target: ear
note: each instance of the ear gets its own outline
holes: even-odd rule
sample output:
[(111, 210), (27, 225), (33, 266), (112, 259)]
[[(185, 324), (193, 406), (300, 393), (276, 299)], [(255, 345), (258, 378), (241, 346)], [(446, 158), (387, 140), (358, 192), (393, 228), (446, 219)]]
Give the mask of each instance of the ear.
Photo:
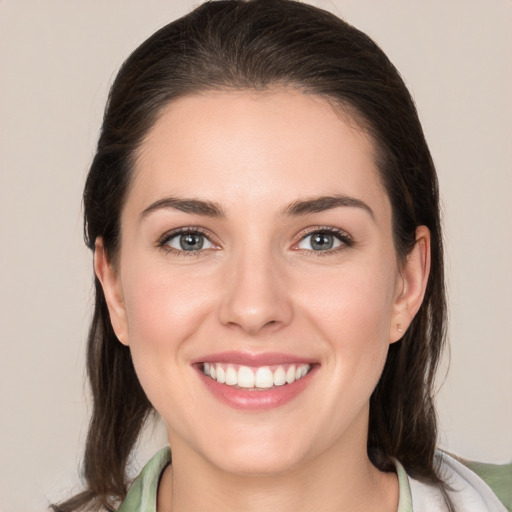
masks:
[(401, 339), (407, 329), (421, 306), (427, 285), (430, 269), (430, 232), (426, 226), (419, 226), (416, 230), (416, 241), (412, 250), (407, 256), (403, 267), (400, 271), (400, 275), (397, 285), (397, 292), (391, 321), (389, 338), (390, 344)]
[(94, 263), (94, 267), (95, 273), (101, 284), (108, 308), (111, 322), (113, 328), (119, 341), (125, 345), (129, 345), (128, 340), (127, 318), (119, 272), (110, 262), (101, 237), (98, 237), (95, 242)]

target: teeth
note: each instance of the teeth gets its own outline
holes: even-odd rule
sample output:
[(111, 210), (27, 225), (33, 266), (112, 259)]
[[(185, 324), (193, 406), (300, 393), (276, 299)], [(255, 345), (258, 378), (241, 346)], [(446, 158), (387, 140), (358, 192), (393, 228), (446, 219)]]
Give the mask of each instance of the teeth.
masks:
[(274, 373), (273, 381), (275, 386), (280, 386), (285, 384), (286, 382), (286, 374), (282, 366), (279, 366), (277, 370)]
[(238, 371), (238, 386), (242, 388), (253, 388), (255, 381), (255, 376), (251, 369), (245, 366), (241, 366)]
[(225, 383), (226, 381), (225, 371), (224, 370), (221, 365), (217, 365), (216, 372), (216, 378), (217, 382), (221, 383)]
[(226, 376), (225, 382), (227, 385), (231, 385), (232, 386), (237, 385), (238, 381), (237, 373), (236, 371), (232, 366), (228, 366), (227, 368), (225, 378)]
[(293, 365), (291, 365), (288, 369), (286, 373), (286, 381), (287, 383), (291, 383), (295, 381), (295, 366)]
[(307, 375), (311, 368), (310, 364), (292, 365), (281, 365), (272, 367), (266, 366), (255, 368), (244, 366), (229, 365), (218, 363), (203, 363), (203, 373), (219, 383), (246, 389), (269, 389), (275, 386), (282, 386), (286, 384), (290, 384), (302, 378)]
[(274, 384), (272, 372), (269, 367), (261, 367), (256, 371), (255, 378), (255, 387), (266, 389), (271, 388)]

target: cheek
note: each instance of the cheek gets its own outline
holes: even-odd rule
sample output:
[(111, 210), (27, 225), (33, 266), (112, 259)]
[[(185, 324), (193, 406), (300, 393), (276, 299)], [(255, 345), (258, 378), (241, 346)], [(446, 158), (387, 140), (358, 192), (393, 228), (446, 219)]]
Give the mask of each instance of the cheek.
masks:
[(304, 296), (308, 302), (303, 308), (310, 322), (320, 334), (322, 342), (331, 356), (326, 363), (331, 367), (333, 378), (333, 387), (339, 389), (344, 402), (352, 404), (356, 408), (367, 402), (381, 375), (386, 359), (389, 347), (389, 327), (392, 320), (396, 278), (396, 272), (392, 264), (385, 266), (381, 264), (367, 265), (354, 265), (344, 267), (342, 271), (332, 273), (322, 286), (310, 286), (304, 292)]
[(164, 264), (154, 265), (145, 264), (139, 267), (145, 269), (143, 273), (131, 272), (127, 267), (123, 285), (130, 338), (130, 344), (141, 343), (156, 343), (161, 342), (167, 345), (176, 340), (189, 337), (197, 327), (198, 321), (204, 313), (207, 300), (211, 295), (209, 289), (212, 285), (211, 281), (188, 270), (175, 271)]
[(301, 316), (307, 324), (302, 324), (301, 331), (306, 332), (307, 326), (313, 326), (313, 333), (319, 336), (317, 345), (322, 347), (325, 357), (322, 362), (329, 377), (329, 388), (333, 393), (325, 395), (325, 400), (316, 400), (314, 414), (319, 414), (320, 409), (330, 420), (328, 428), (325, 432), (326, 439), (337, 436), (347, 428), (351, 420), (361, 413), (366, 414), (370, 397), (382, 373), (389, 347), (389, 326), (392, 316), (396, 274), (391, 266), (354, 264), (344, 266), (340, 271), (310, 275), (309, 284), (301, 288)]
[[(212, 299), (211, 289), (204, 279), (194, 279), (190, 272), (174, 272), (168, 267), (145, 265), (144, 273), (130, 272), (126, 269), (124, 286), (130, 350), (137, 375), (146, 394), (154, 406), (167, 421), (166, 412), (178, 409), (187, 411), (186, 402), (194, 394), (190, 387), (188, 357), (193, 348), (198, 326), (205, 323)], [(177, 389), (181, 391), (177, 394), (172, 391)]]
[(177, 385), (181, 386), (187, 371), (187, 355), (194, 346), (191, 342), (196, 336), (198, 326), (203, 325), (211, 307), (213, 283), (206, 279), (197, 277), (186, 271), (174, 272), (170, 267), (145, 265), (144, 273), (129, 273), (127, 268), (124, 286), (126, 311), (127, 315), (129, 343), (135, 368), (142, 385), (151, 400), (157, 408), (161, 400), (173, 400), (168, 391)]
[(319, 276), (310, 280), (310, 284), (302, 289), (302, 302), (304, 311), (325, 333), (326, 337), (336, 343), (344, 345), (358, 344), (387, 343), (395, 293), (396, 272), (392, 271), (390, 266), (373, 265), (355, 266), (348, 266), (337, 272), (331, 272), (323, 278)]

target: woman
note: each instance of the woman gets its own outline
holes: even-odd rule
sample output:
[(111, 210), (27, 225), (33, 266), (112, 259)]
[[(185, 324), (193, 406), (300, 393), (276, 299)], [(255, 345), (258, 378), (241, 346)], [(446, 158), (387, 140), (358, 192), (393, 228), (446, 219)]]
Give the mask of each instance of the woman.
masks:
[[(84, 193), (86, 240), (95, 253), (96, 303), (89, 339), (87, 364), (95, 402), (83, 467), (88, 489), (60, 507), (61, 511), (100, 506), (128, 511), (235, 510), (400, 510), (503, 510), (486, 485), (451, 458), (436, 452), (436, 424), (432, 387), (444, 340), (445, 310), (442, 250), (436, 174), (413, 103), (396, 69), (368, 37), (332, 15), (310, 6), (283, 0), (227, 1), (206, 4), (155, 33), (130, 56), (117, 76), (108, 101), (102, 131)], [(157, 453), (127, 494), (126, 465), (146, 418), (155, 410), (165, 419), (170, 448)]]

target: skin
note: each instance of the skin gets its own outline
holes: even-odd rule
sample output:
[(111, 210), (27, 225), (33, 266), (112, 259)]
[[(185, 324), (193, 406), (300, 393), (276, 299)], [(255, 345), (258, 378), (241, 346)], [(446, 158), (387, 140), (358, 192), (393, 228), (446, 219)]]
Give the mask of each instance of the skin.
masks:
[[(417, 243), (403, 265), (399, 264), (392, 237), (390, 202), (377, 174), (372, 139), (324, 99), (292, 90), (278, 89), (264, 92), (213, 92), (182, 98), (168, 105), (140, 147), (133, 180), (121, 217), (121, 250), (115, 265), (110, 262), (99, 238), (96, 243), (95, 268), (104, 288), (114, 329), (122, 343), (129, 345), (139, 379), (151, 402), (166, 422), (174, 463), (162, 476), (158, 498), (158, 511), (207, 510), (342, 511), (397, 511), (398, 487), (396, 475), (378, 471), (369, 461), (366, 451), (369, 399), (383, 369), (390, 343), (398, 341), (421, 305), (429, 270), (429, 230), (417, 228)], [(302, 393), (287, 404), (265, 411), (240, 411), (220, 402), (208, 391), (191, 362), (208, 354), (230, 350), (254, 353), (283, 352), (315, 361), (317, 369)], [(322, 211), (290, 215), (289, 204), (334, 194), (352, 197), (367, 206), (339, 206)], [(162, 236), (172, 230), (189, 226), (200, 227), (207, 236), (203, 250), (170, 252), (169, 245), (179, 246), (176, 236), (161, 247)], [(172, 196), (213, 202), (222, 209), (223, 217), (181, 211), (168, 205), (142, 213), (161, 199)], [(341, 231), (343, 238), (330, 250), (312, 250), (310, 234), (327, 227)]]

